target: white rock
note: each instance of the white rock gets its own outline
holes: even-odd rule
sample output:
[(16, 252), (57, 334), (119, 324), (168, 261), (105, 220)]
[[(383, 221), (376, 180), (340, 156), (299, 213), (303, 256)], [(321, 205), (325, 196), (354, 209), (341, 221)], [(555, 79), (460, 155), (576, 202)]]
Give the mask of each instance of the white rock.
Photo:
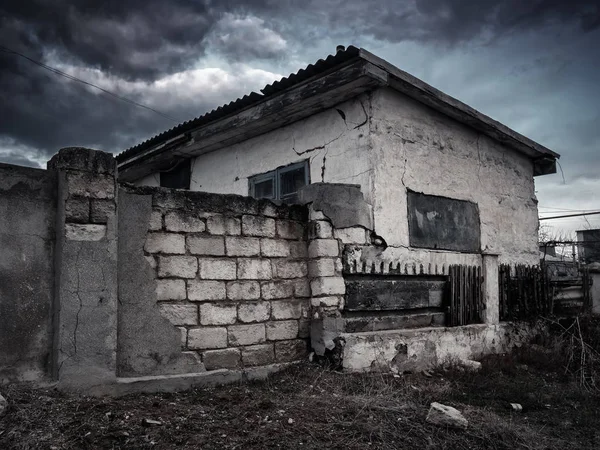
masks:
[(458, 410), (452, 407), (435, 402), (432, 402), (426, 420), (429, 423), (441, 426), (444, 426), (461, 429), (466, 429), (468, 422)]
[(467, 370), (473, 371), (477, 371), (481, 369), (482, 365), (481, 362), (476, 361), (472, 360), (462, 360), (460, 364), (463, 367)]

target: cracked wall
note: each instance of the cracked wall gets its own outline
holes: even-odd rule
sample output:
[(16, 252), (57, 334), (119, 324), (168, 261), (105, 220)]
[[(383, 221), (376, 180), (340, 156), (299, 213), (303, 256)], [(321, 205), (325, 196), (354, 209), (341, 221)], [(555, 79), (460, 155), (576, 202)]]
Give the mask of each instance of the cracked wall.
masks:
[(56, 192), (56, 181), (52, 174), (43, 170), (0, 164), (0, 382), (29, 381), (44, 379), (47, 375), (47, 363), (50, 358), (51, 346), (51, 312), (54, 271), (53, 259)]

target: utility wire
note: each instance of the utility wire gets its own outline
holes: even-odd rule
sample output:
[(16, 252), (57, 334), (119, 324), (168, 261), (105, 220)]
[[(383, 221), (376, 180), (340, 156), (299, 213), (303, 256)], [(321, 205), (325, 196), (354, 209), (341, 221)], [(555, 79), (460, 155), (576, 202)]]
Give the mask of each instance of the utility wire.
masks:
[(66, 73), (31, 58), (23, 54), (1, 45), (0, 46), (0, 50), (6, 53), (13, 54), (23, 58), (43, 68), (66, 78), (89, 86), (97, 89), (113, 97), (125, 102), (145, 109), (153, 112), (161, 116), (177, 123), (183, 122), (182, 121), (155, 109), (132, 100), (112, 92), (99, 86)]
[(559, 216), (543, 217), (539, 218), (540, 221), (543, 220), (559, 219), (564, 218), (573, 217), (577, 217), (591, 215), (595, 215), (600, 214), (600, 211), (594, 211), (596, 212), (581, 213), (577, 214), (563, 215)]

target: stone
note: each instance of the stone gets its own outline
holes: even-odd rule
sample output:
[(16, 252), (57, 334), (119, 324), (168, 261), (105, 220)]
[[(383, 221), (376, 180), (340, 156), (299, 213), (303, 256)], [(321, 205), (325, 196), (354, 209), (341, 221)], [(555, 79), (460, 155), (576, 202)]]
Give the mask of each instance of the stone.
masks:
[(165, 227), (167, 231), (180, 232), (204, 232), (206, 227), (202, 219), (191, 214), (186, 211), (172, 211), (165, 214), (164, 223), (165, 221)]
[(237, 310), (235, 305), (223, 305), (219, 303), (206, 303), (200, 305), (200, 323), (203, 325), (226, 325), (236, 323)]
[(353, 244), (362, 245), (367, 243), (367, 234), (365, 229), (360, 227), (353, 227), (349, 228), (337, 229), (334, 232), (334, 237), (339, 240), (344, 244)]
[(477, 371), (481, 369), (482, 365), (482, 363), (478, 361), (465, 359), (460, 361), (459, 364), (461, 366), (467, 370), (472, 371)]
[(225, 255), (225, 245), (223, 237), (219, 236), (211, 236), (189, 235), (186, 238), (187, 248), (190, 254), (205, 256), (221, 256)]
[(187, 282), (187, 287), (188, 299), (191, 301), (201, 301), (222, 300), (226, 300), (226, 287), (225, 282), (219, 281), (210, 281), (193, 279)]
[(308, 346), (306, 340), (297, 339), (293, 340), (275, 342), (275, 358), (278, 363), (285, 362), (299, 361), (307, 357), (308, 353)]
[(306, 241), (287, 241), (290, 251), (289, 257), (295, 259), (306, 259), (308, 256), (308, 249)]
[(81, 197), (101, 199), (115, 199), (115, 180), (113, 176), (109, 175), (103, 175), (95, 173), (89, 173), (74, 171), (67, 171), (66, 180), (69, 197)]
[(208, 327), (206, 328), (196, 328), (188, 330), (188, 348), (198, 350), (223, 348), (227, 347), (227, 329), (223, 327)]
[(157, 231), (162, 229), (163, 227), (163, 219), (162, 212), (158, 210), (153, 210), (150, 215), (150, 218), (149, 225), (148, 229), (152, 231)]
[(304, 233), (305, 229), (303, 224), (299, 222), (284, 220), (277, 220), (277, 234), (280, 238), (285, 239), (300, 240), (304, 238)]
[(273, 344), (264, 344), (260, 345), (249, 346), (242, 348), (242, 361), (244, 365), (249, 367), (254, 366), (258, 366), (272, 364), (275, 360), (274, 349)]
[(241, 221), (237, 218), (227, 217), (219, 215), (215, 215), (207, 218), (206, 221), (207, 230), (210, 234), (221, 235), (241, 235)]
[(228, 341), (230, 346), (241, 346), (257, 344), (265, 342), (265, 324), (253, 324), (251, 325), (233, 325), (228, 327)]
[(429, 423), (445, 427), (462, 429), (466, 429), (468, 425), (468, 421), (464, 417), (457, 409), (436, 402), (432, 402), (426, 420)]
[(307, 319), (300, 319), (298, 323), (298, 337), (302, 339), (306, 339), (310, 337), (311, 320)]
[(73, 223), (88, 223), (90, 220), (90, 203), (89, 199), (85, 198), (70, 198), (65, 203), (65, 216), (66, 222)]
[(317, 307), (321, 306), (322, 307), (338, 307), (342, 304), (343, 298), (342, 296), (326, 296), (324, 297), (315, 297), (311, 299), (312, 306)]
[(323, 212), (319, 210), (315, 210), (311, 205), (309, 209), (309, 220), (313, 221), (318, 220), (327, 220), (327, 218), (323, 213)]
[(238, 369), (241, 365), (241, 353), (239, 348), (228, 348), (221, 350), (211, 350), (203, 352), (202, 357), (206, 370), (231, 369)]
[(325, 259), (320, 259), (310, 260), (308, 263), (308, 274), (311, 278), (336, 276), (335, 260), (330, 258)]
[(157, 300), (186, 300), (186, 284), (184, 280), (180, 279), (157, 279), (156, 282), (156, 292)]
[(261, 239), (260, 242), (261, 252), (262, 256), (269, 257), (288, 257), (290, 254), (290, 247), (289, 242), (285, 240), (271, 239)]
[(294, 295), (294, 291), (295, 283), (291, 281), (272, 281), (270, 282), (266, 282), (261, 284), (261, 294), (262, 298), (267, 300), (274, 299), (279, 299), (292, 297)]
[(307, 301), (297, 300), (281, 300), (277, 301), (271, 301), (271, 315), (274, 320), (295, 319), (299, 319), (302, 315), (303, 305)]
[(260, 241), (258, 238), (242, 237), (228, 236), (225, 240), (227, 251), (227, 256), (258, 256), (260, 253)]
[(182, 326), (178, 326), (177, 328), (180, 332), (181, 342), (181, 347), (183, 348), (187, 348), (187, 336), (188, 330), (187, 328)]
[(311, 290), (313, 296), (322, 296), (341, 295), (345, 294), (345, 285), (343, 277), (321, 277), (315, 279), (311, 281)]
[(91, 199), (91, 206), (90, 221), (93, 223), (106, 224), (110, 218), (114, 216), (116, 212), (116, 208), (115, 204), (113, 200), (101, 199)]
[(7, 413), (6, 412), (8, 407), (8, 402), (0, 393), (0, 417)]
[(308, 255), (311, 259), (315, 258), (324, 257), (336, 257), (340, 256), (340, 253), (338, 241), (334, 239), (317, 239), (311, 241), (308, 246)]
[(99, 241), (106, 237), (106, 225), (86, 224), (65, 224), (65, 237), (67, 240), (80, 241)]
[(294, 296), (299, 298), (303, 298), (310, 297), (311, 295), (310, 282), (306, 279), (297, 279), (292, 282), (293, 284)]
[(158, 260), (158, 276), (163, 278), (166, 277), (189, 278), (195, 278), (198, 268), (198, 262), (196, 257), (186, 256), (160, 256)]
[(255, 300), (260, 298), (260, 286), (259, 282), (255, 281), (235, 281), (227, 283), (227, 298), (231, 300)]
[(307, 276), (307, 265), (305, 261), (297, 261), (279, 260), (275, 260), (272, 265), (273, 269), (273, 276), (277, 278), (303, 278)]
[(196, 305), (190, 304), (159, 304), (159, 308), (161, 315), (170, 321), (174, 326), (194, 325), (198, 325), (198, 309)]
[(298, 320), (288, 320), (286, 321), (282, 321), (270, 322), (265, 325), (266, 329), (266, 336), (268, 341), (295, 339), (298, 335)]
[(266, 280), (272, 278), (271, 262), (267, 259), (260, 259), (240, 258), (238, 261), (238, 278), (243, 279)]
[(248, 236), (269, 237), (275, 237), (275, 220), (271, 218), (260, 217), (258, 216), (244, 215), (242, 218), (242, 233)]
[(200, 278), (204, 279), (221, 280), (232, 280), (236, 279), (236, 261), (231, 259), (201, 258), (199, 260), (200, 271), (199, 269)]
[(331, 223), (324, 221), (314, 221), (309, 224), (308, 235), (308, 239), (312, 240), (313, 239), (329, 239), (333, 237), (333, 229)]
[(147, 234), (144, 250), (149, 253), (176, 254), (185, 254), (185, 239), (184, 235), (172, 233), (156, 232)]
[(238, 320), (244, 323), (263, 322), (269, 319), (271, 311), (271, 307), (269, 302), (250, 302), (246, 303), (243, 303), (238, 306)]

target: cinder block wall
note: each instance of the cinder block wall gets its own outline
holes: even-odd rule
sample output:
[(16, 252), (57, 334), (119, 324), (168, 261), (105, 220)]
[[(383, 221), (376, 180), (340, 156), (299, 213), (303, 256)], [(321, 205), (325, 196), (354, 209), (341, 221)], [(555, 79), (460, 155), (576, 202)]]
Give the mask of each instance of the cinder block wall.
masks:
[(155, 188), (136, 188), (128, 192), (152, 196), (152, 206), (143, 249), (146, 260), (153, 272), (157, 302), (161, 315), (180, 331), (183, 352), (197, 352), (206, 370), (227, 368), (232, 369), (298, 360), (308, 353), (310, 288), (307, 276), (306, 209), (298, 206), (276, 205), (268, 201), (232, 195), (223, 195)]

